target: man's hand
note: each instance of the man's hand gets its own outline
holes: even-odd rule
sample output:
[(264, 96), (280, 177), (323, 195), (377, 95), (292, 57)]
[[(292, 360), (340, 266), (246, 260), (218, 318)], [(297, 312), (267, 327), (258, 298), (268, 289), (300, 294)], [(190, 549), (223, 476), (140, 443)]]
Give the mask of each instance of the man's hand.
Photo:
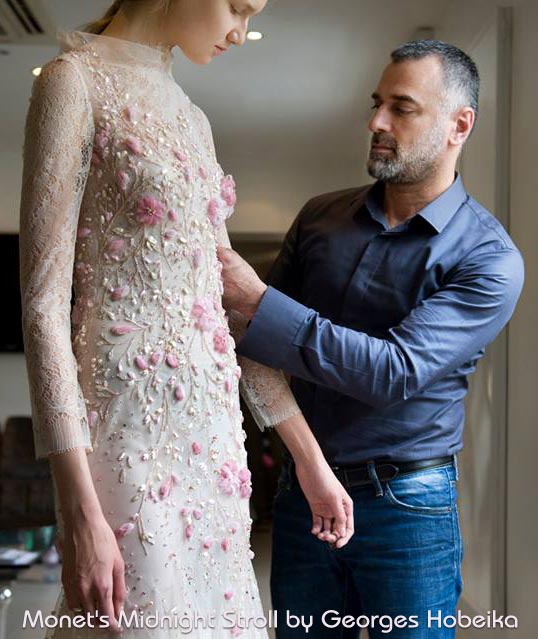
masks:
[(232, 249), (221, 246), (217, 246), (217, 257), (222, 265), (222, 277), (224, 288), (223, 305), (226, 310), (236, 310), (249, 319), (253, 317), (267, 288), (250, 265), (244, 260)]

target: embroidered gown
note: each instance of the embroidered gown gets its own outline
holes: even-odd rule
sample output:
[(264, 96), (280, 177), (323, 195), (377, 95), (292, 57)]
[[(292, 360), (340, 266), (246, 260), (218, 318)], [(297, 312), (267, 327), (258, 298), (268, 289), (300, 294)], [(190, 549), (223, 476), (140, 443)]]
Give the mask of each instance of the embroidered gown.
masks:
[[(233, 177), (225, 175), (216, 160), (209, 123), (201, 110), (192, 103), (172, 77), (172, 50), (78, 31), (59, 34), (61, 54), (46, 64), (34, 83), (26, 125), (20, 235), (24, 335), (31, 394), (37, 458), (82, 446), (86, 449), (92, 477), (105, 516), (115, 532), (124, 561), (128, 593), (124, 614), (173, 616), (216, 613), (216, 627), (193, 629), (187, 636), (197, 639), (243, 636), (252, 639), (267, 637), (266, 631), (228, 621), (263, 614), (251, 562), (249, 500), (251, 490), (238, 393), (241, 374), (221, 299), (222, 286), (215, 246), (228, 241), (224, 223), (236, 203)], [(262, 429), (300, 412), (281, 373), (242, 360), (242, 392)], [(186, 633), (166, 626), (124, 630), (125, 639), (173, 639)], [(106, 630), (64, 628), (47, 632), (47, 638), (66, 639), (113, 636)], [(69, 613), (61, 590), (54, 614)], [(62, 516), (56, 499), (60, 541), (63, 535)], [(236, 316), (234, 330), (240, 332), (245, 320)]]

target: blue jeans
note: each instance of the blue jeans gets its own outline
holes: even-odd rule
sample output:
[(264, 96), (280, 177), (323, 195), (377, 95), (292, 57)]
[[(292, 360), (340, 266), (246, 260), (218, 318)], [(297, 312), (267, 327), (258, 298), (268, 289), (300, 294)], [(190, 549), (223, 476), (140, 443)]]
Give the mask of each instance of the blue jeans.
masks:
[[(273, 609), (278, 611), (277, 639), (308, 637), (312, 639), (358, 639), (361, 628), (367, 628), (370, 639), (380, 639), (388, 636), (403, 639), (447, 639), (455, 637), (455, 629), (446, 627), (439, 619), (456, 613), (456, 605), (462, 589), (461, 571), (462, 545), (456, 501), (457, 468), (455, 459), (453, 464), (409, 473), (389, 481), (347, 490), (354, 501), (355, 534), (345, 547), (336, 550), (313, 536), (311, 511), (299, 485), (292, 465), (288, 463), (283, 468), (274, 504), (273, 540), (271, 586)], [(308, 632), (300, 625), (294, 629), (299, 620), (287, 615), (304, 616), (305, 624), (313, 623)], [(346, 614), (352, 616), (345, 624), (341, 621)]]

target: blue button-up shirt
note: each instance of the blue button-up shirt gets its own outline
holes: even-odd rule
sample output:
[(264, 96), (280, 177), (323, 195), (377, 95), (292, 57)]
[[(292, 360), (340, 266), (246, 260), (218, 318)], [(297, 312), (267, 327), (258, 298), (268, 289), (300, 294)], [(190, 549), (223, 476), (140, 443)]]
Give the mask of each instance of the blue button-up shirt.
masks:
[(348, 466), (371, 459), (413, 460), (452, 455), (461, 449), (467, 379), (487, 346), (509, 320), (522, 288), (524, 276), (523, 258), (502, 225), (467, 193), (459, 176), (449, 189), (406, 222), (390, 229), (383, 211), (383, 184), (337, 192), (312, 199), (302, 209), (291, 228), (267, 281), (269, 287), (238, 348), (239, 354), (292, 374), (293, 392), (329, 463)]

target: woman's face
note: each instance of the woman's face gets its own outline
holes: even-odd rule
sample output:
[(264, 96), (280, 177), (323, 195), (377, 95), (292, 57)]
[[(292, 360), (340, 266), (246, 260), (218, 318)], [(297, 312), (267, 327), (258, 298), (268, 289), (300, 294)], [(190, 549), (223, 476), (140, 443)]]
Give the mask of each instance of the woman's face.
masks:
[(165, 29), (168, 41), (180, 47), (187, 58), (197, 64), (208, 64), (215, 56), (223, 54), (231, 45), (242, 45), (245, 40), (249, 19), (263, 10), (268, 0), (175, 0), (166, 21)]

